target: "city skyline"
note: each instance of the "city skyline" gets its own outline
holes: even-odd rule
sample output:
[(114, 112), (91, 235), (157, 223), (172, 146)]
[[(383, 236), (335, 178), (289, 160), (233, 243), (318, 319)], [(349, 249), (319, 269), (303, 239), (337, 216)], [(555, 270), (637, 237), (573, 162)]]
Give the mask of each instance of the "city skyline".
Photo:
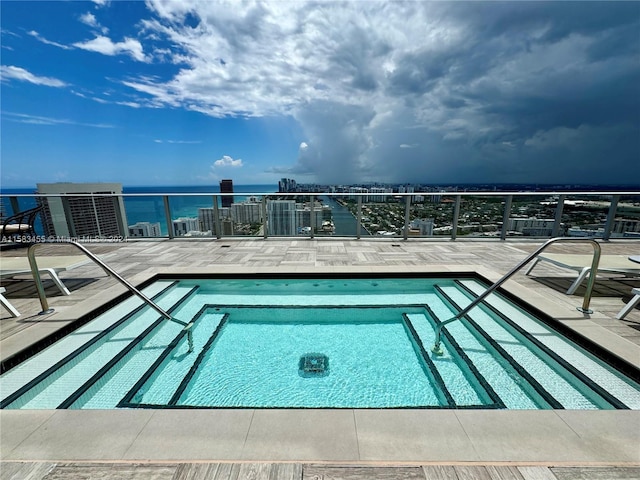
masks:
[(42, 182), (118, 182), (127, 185), (205, 185), (231, 177), (235, 184), (276, 184), (281, 177), (296, 178), (300, 183), (353, 184), (370, 182), (442, 184), (491, 183), (588, 184), (636, 184), (640, 174), (640, 41), (640, 2), (323, 2), (276, 2), (235, 4), (227, 2), (100, 1), (88, 2), (2, 2), (1, 127), (1, 188), (26, 187)]

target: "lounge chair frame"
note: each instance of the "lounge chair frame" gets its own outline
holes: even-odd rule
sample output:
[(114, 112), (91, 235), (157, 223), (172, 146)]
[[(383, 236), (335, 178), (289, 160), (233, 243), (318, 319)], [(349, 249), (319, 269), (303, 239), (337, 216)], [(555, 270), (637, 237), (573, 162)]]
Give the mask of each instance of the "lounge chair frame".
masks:
[(44, 205), (40, 205), (40, 206), (17, 213), (5, 219), (0, 230), (0, 237), (3, 241), (8, 240), (19, 242), (25, 241), (30, 242), (34, 241), (36, 237), (35, 226), (35, 221), (38, 214), (44, 209)]
[[(570, 269), (578, 272), (578, 276), (565, 293), (569, 295), (573, 294), (591, 271), (591, 255), (551, 254), (545, 254), (537, 257), (531, 265), (524, 273), (529, 276), (535, 266), (541, 261), (545, 261), (560, 267)], [(640, 276), (640, 265), (630, 261), (626, 255), (601, 255), (596, 274), (606, 273), (619, 274), (629, 276)]]

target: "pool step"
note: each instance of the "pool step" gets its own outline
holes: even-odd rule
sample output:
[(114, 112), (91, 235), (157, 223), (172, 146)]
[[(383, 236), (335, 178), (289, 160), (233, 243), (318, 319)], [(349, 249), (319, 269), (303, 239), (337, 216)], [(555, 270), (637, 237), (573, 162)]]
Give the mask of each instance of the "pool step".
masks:
[[(6, 399), (13, 395), (27, 383), (32, 382), (41, 376), (46, 376), (51, 368), (64, 360), (70, 352), (79, 350), (94, 341), (115, 324), (123, 318), (130, 316), (145, 304), (139, 297), (132, 296), (93, 319), (89, 325), (84, 325), (65, 337), (62, 341), (56, 342), (27, 361), (16, 366), (2, 376), (2, 405), (7, 404)], [(159, 281), (141, 290), (149, 297), (154, 299), (175, 285), (175, 281)]]
[[(585, 385), (568, 375), (551, 356), (530, 342), (507, 322), (498, 320), (487, 312), (485, 307), (479, 307), (471, 310), (462, 321), (449, 323), (445, 329), (455, 328), (457, 323), (463, 324), (490, 345), (499, 356), (518, 371), (519, 375), (528, 382), (531, 387), (554, 408), (585, 409), (612, 408), (610, 404), (589, 390)], [(455, 286), (438, 287), (444, 298), (459, 311), (471, 303), (473, 295)]]
[[(229, 315), (204, 306), (194, 320), (193, 333), (193, 351), (188, 353), (188, 341), (185, 335), (175, 339), (156, 359), (154, 363), (147, 368), (144, 375), (129, 390), (118, 406), (120, 407), (159, 406), (174, 406), (222, 328)], [(166, 382), (155, 382), (159, 376), (171, 380), (168, 386)]]
[[(112, 363), (132, 349), (160, 324), (171, 323), (181, 330), (182, 326), (168, 321), (148, 306), (144, 305), (107, 326), (100, 334), (85, 338), (91, 329), (95, 332), (99, 327), (93, 322), (55, 344), (57, 350), (67, 352), (64, 357), (27, 383), (11, 395), (5, 395), (3, 377), (3, 408), (62, 408), (70, 403), (68, 399), (79, 395), (100, 373), (104, 373), (105, 366)], [(154, 301), (162, 308), (171, 312), (195, 291), (198, 287), (182, 287), (172, 283), (155, 297)], [(75, 345), (75, 340), (66, 340), (73, 337), (86, 339), (81, 346)], [(42, 382), (51, 375), (55, 375), (53, 382)], [(14, 369), (7, 373), (17, 375), (21, 373)], [(109, 317), (108, 312), (104, 315), (105, 321)]]
[[(485, 301), (494, 312), (504, 318), (519, 332), (533, 342), (549, 351), (556, 361), (561, 363), (567, 369), (572, 372), (596, 394), (617, 408), (640, 409), (640, 400), (636, 388), (628, 383), (619, 373), (583, 349), (573, 344), (569, 344), (561, 335), (549, 334), (550, 328), (501, 296), (493, 293)], [(476, 282), (470, 281), (460, 281), (459, 285), (467, 291), (475, 295), (481, 294), (484, 288)], [(609, 385), (606, 390), (600, 385)]]
[[(183, 327), (173, 322), (162, 322), (151, 334), (124, 355), (88, 388), (70, 404), (68, 408), (117, 408), (123, 400), (123, 396), (146, 378), (144, 372), (152, 370), (156, 364), (166, 357), (169, 351), (173, 351), (176, 361), (189, 363), (189, 357), (193, 358), (197, 357), (197, 348), (189, 352), (187, 335)], [(194, 335), (201, 333), (201, 315), (197, 314), (189, 321), (194, 322), (193, 331)], [(185, 312), (189, 308), (181, 308), (175, 315), (182, 319), (186, 319)]]
[[(467, 359), (465, 355), (452, 354), (446, 345), (443, 349), (445, 353), (441, 356), (434, 355), (429, 351), (435, 340), (434, 329), (434, 322), (429, 320), (426, 314), (419, 313), (405, 314), (403, 316), (420, 350), (421, 354), (430, 370), (430, 376), (445, 396), (441, 401), (442, 405), (446, 405), (452, 408), (489, 406), (502, 407), (499, 399), (487, 384), (482, 379), (473, 366)], [(433, 313), (429, 317), (434, 318)]]

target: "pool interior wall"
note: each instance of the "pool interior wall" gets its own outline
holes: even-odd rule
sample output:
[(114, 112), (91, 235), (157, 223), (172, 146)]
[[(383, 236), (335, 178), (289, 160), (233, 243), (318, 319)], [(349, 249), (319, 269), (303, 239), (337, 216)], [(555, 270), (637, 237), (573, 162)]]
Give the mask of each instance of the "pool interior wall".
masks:
[[(291, 405), (283, 405), (271, 402), (264, 403), (264, 399), (258, 400), (257, 403), (239, 404), (233, 403), (227, 404), (218, 402), (213, 405), (208, 404), (206, 399), (203, 404), (200, 400), (185, 400), (183, 401), (178, 398), (174, 399), (173, 406), (192, 407), (249, 407), (253, 408), (260, 407), (266, 408), (283, 407), (322, 407), (345, 408), (376, 408), (385, 407), (389, 408), (406, 407), (438, 407), (461, 408), (486, 408), (487, 406), (491, 408), (503, 408), (499, 401), (495, 402), (496, 398), (484, 391), (484, 392), (472, 399), (466, 398), (470, 396), (473, 397), (475, 393), (463, 392), (458, 392), (453, 395), (457, 397), (452, 403), (446, 400), (443, 402), (441, 397), (434, 405), (427, 401), (407, 402), (403, 400), (396, 402), (388, 402), (381, 405), (374, 404), (371, 400), (366, 401), (362, 404), (356, 404), (350, 403), (344, 404), (336, 403), (328, 405), (324, 404), (307, 403), (303, 402), (295, 403)], [(449, 302), (454, 305), (456, 301), (468, 301), (468, 296), (474, 292), (460, 293), (459, 289), (452, 289), (445, 279), (445, 275), (435, 275), (426, 277), (425, 274), (412, 276), (408, 275), (398, 275), (396, 276), (387, 274), (379, 276), (368, 274), (366, 275), (356, 276), (350, 275), (348, 279), (344, 278), (336, 279), (335, 276), (315, 276), (311, 277), (307, 275), (265, 276), (258, 276), (254, 275), (250, 276), (216, 276), (215, 279), (224, 282), (224, 285), (235, 284), (238, 286), (245, 282), (259, 282), (268, 280), (275, 283), (276, 287), (271, 294), (277, 297), (281, 295), (281, 287), (289, 282), (294, 283), (299, 286), (299, 290), (297, 294), (304, 297), (306, 303), (314, 296), (309, 293), (322, 286), (320, 283), (304, 284), (304, 285), (295, 283), (301, 280), (322, 282), (331, 279), (337, 282), (344, 282), (348, 283), (355, 280), (369, 281), (377, 284), (376, 287), (388, 280), (386, 279), (413, 278), (417, 284), (422, 280), (429, 279), (441, 279), (442, 287), (441, 295), (447, 296), (447, 292), (443, 291), (449, 289), (448, 295), (454, 296), (458, 295), (458, 299), (447, 297)], [(433, 318), (439, 316), (440, 321), (451, 314), (452, 311), (442, 312), (442, 311), (434, 313), (428, 306), (424, 313), (417, 311), (396, 312), (395, 319), (392, 323), (402, 327), (403, 333), (409, 341), (408, 343), (412, 346), (414, 357), (418, 359), (419, 369), (424, 373), (424, 377), (429, 379), (429, 383), (438, 383), (433, 377), (438, 375), (438, 369), (432, 366), (426, 365), (429, 361), (429, 353), (425, 355), (426, 351), (430, 346), (427, 338), (430, 334), (427, 327), (428, 323), (424, 318)], [(284, 321), (281, 318), (280, 322), (273, 322), (274, 319), (270, 316), (269, 312), (262, 312), (262, 315), (267, 315), (267, 318), (261, 318), (257, 323), (254, 317), (243, 318), (241, 314), (251, 311), (251, 315), (255, 315), (256, 310), (254, 305), (251, 309), (246, 305), (242, 305), (244, 302), (240, 299), (244, 296), (241, 294), (232, 298), (235, 308), (232, 319), (235, 315), (236, 323), (254, 323), (254, 327), (259, 324), (263, 328), (265, 324), (272, 323), (267, 327), (271, 329), (267, 335), (273, 335), (274, 327), (281, 329)], [(326, 310), (327, 305), (320, 303), (323, 308), (315, 308), (316, 311), (313, 316), (316, 320), (310, 323), (318, 324), (317, 318), (323, 315), (322, 311), (325, 310), (324, 316), (326, 317), (326, 311), (330, 311), (337, 310), (342, 317), (337, 321), (342, 325), (349, 324), (349, 319), (350, 313), (344, 308)], [(255, 367), (263, 367), (268, 368), (262, 373), (262, 377), (267, 377), (269, 373), (268, 367), (273, 358), (279, 356), (278, 352), (265, 353), (262, 357), (258, 351), (257, 359), (252, 360)], [(308, 317), (311, 310), (307, 307), (300, 305), (284, 305), (285, 308), (279, 308), (288, 315), (294, 310), (301, 311)], [(457, 277), (461, 277), (463, 281), (474, 282), (482, 288), (487, 285), (483, 280), (476, 275), (457, 275)], [(537, 405), (537, 408), (565, 408), (562, 403), (556, 405), (552, 401), (544, 400), (545, 396), (543, 394), (543, 402), (537, 401), (537, 403), (542, 403), (542, 405)], [(199, 315), (222, 317), (215, 312), (216, 307), (220, 311), (220, 305), (212, 307), (210, 306), (204, 311), (199, 313)], [(462, 378), (471, 378), (475, 381), (478, 377), (482, 378), (482, 375), (478, 376), (477, 373), (462, 370), (458, 375)], [(209, 276), (205, 278), (201, 277), (182, 282), (186, 287), (200, 283), (213, 277)], [(139, 400), (143, 397), (138, 397), (138, 402), (126, 405), (130, 408), (136, 404), (151, 407), (166, 407), (166, 404), (146, 404)], [(242, 389), (243, 379), (246, 384), (247, 376), (251, 373), (250, 369), (243, 373), (244, 378), (240, 377), (235, 388)], [(214, 355), (210, 352), (219, 353), (222, 351), (218, 345), (203, 355), (203, 360), (208, 354), (207, 361)], [(392, 297), (402, 296), (402, 292), (396, 292), (393, 294), (388, 294), (384, 293), (376, 295), (377, 301), (386, 295)], [(454, 322), (450, 328), (446, 328), (443, 332), (447, 332), (449, 329), (454, 330), (462, 327), (463, 322)], [(153, 281), (168, 280), (175, 280), (176, 276), (170, 277), (163, 276), (154, 278)], [(207, 378), (204, 384), (209, 385), (219, 377), (216, 375)], [(354, 364), (356, 367), (356, 371), (352, 373), (352, 378), (357, 378), (359, 372), (357, 370), (358, 367), (357, 356)], [(286, 338), (290, 338), (291, 332), (282, 336), (281, 345), (286, 345)], [(183, 393), (195, 390), (187, 384), (182, 390)], [(329, 363), (329, 368), (340, 368), (341, 362), (336, 363), (338, 364)], [(293, 325), (300, 325), (300, 318), (289, 321)], [(358, 387), (358, 392), (361, 393), (366, 390), (366, 384)], [(196, 374), (192, 374), (190, 378), (198, 378), (203, 375), (201, 371)], [(262, 337), (259, 332), (256, 337), (252, 340), (255, 344)], [(555, 323), (550, 318), (540, 318), (547, 323)], [(377, 326), (379, 329), (382, 324), (386, 329), (388, 322), (382, 321)], [(368, 383), (374, 383), (381, 381), (373, 376), (374, 380), (369, 379)], [(533, 408), (527, 405), (516, 406), (510, 408)], [(484, 307), (483, 309), (478, 309), (478, 314), (486, 315)], [(321, 329), (311, 334), (312, 338), (319, 335)], [(376, 368), (381, 369), (386, 365), (384, 360)], [(234, 349), (230, 348), (225, 356), (228, 358)], [(596, 402), (595, 408), (607, 408), (606, 406), (600, 405)], [(593, 345), (589, 345), (589, 350), (598, 351)], [(334, 335), (328, 335), (328, 340), (333, 336), (341, 336), (341, 332)], [(420, 337), (421, 333), (416, 331), (424, 328), (423, 337)], [(390, 387), (383, 390), (386, 391), (394, 391), (394, 387)], [(482, 318), (477, 318), (470, 321), (482, 322)], [(613, 408), (624, 408), (624, 406), (616, 405), (615, 402)], [(582, 408), (579, 403), (576, 407), (573, 403), (571, 408)], [(469, 391), (477, 392), (478, 385), (475, 385), (473, 390)], [(415, 375), (408, 377), (414, 379), (422, 377)], [(304, 393), (308, 383), (300, 390)], [(349, 383), (347, 380), (342, 380), (340, 384)], [(417, 398), (425, 398), (429, 395), (424, 394), (424, 396), (420, 397), (421, 393)], [(637, 379), (637, 369), (631, 369), (632, 373), (634, 370)], [(217, 324), (211, 328), (216, 330), (219, 325)], [(222, 341), (226, 335), (222, 335), (219, 340)], [(473, 365), (473, 362), (466, 362), (466, 365)], [(461, 349), (463, 356), (466, 355), (464, 349)], [(543, 363), (539, 362), (542, 368), (546, 368)], [(399, 308), (408, 308), (408, 305), (404, 305)], [(481, 392), (484, 387), (480, 381)], [(75, 408), (70, 403), (67, 407)], [(297, 378), (305, 380), (302, 375)], [(545, 392), (544, 387), (538, 390)], [(323, 325), (324, 329), (328, 328), (328, 325)], [(307, 346), (307, 350), (311, 349), (311, 345)], [(296, 355), (294, 360), (298, 361), (299, 359)], [(532, 360), (536, 360), (535, 356), (531, 356)], [(436, 392), (434, 396), (442, 395)], [(478, 397), (484, 397), (481, 402)], [(326, 378), (330, 378), (332, 371)], [(453, 384), (460, 383), (453, 380)], [(385, 359), (384, 355), (378, 357)], [(502, 307), (497, 307), (498, 312)], [(391, 353), (386, 358), (393, 356)], [(477, 341), (473, 339), (465, 341)], [(408, 362), (401, 362), (403, 365)], [(313, 380), (320, 380), (321, 377)], [(237, 369), (237, 366), (231, 369)], [(509, 344), (508, 340), (505, 345)], [(331, 341), (326, 344), (330, 345)], [(227, 297), (227, 301), (231, 300)], [(538, 313), (537, 317), (541, 317)], [(414, 325), (418, 325), (417, 329)], [(251, 353), (250, 349), (247, 353)], [(76, 397), (76, 401), (80, 400)], [(494, 305), (494, 310), (497, 308)], [(203, 370), (208, 372), (208, 369)], [(226, 390), (223, 387), (222, 391)], [(186, 398), (189, 398), (188, 393)], [(327, 395), (320, 395), (321, 397)], [(411, 394), (415, 393), (410, 391)]]

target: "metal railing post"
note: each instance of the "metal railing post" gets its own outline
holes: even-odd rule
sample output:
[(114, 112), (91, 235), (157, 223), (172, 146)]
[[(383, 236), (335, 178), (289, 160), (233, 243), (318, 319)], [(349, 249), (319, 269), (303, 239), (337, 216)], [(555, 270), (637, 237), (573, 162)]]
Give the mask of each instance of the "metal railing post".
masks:
[(221, 230), (222, 228), (220, 220), (220, 215), (217, 196), (214, 196), (213, 206), (214, 226), (216, 231), (215, 234), (217, 239), (221, 239)]
[(311, 229), (310, 234), (310, 238), (313, 239), (314, 237), (315, 215), (315, 210), (314, 206), (315, 202), (313, 194), (310, 197), (310, 227)]
[(621, 195), (614, 195), (612, 198), (609, 209), (604, 229), (603, 238), (605, 240), (609, 240), (614, 222), (618, 204)]
[(460, 211), (461, 199), (461, 195), (456, 195), (455, 198), (454, 210), (453, 217), (452, 226), (451, 239), (454, 240), (457, 238), (457, 234), (459, 215)]
[(12, 197), (9, 197), (10, 203), (12, 210), (13, 214), (16, 214), (21, 211), (20, 210), (18, 198), (14, 196), (10, 196)]
[(357, 205), (356, 226), (356, 238), (359, 239), (361, 238), (362, 213), (362, 197), (358, 195), (357, 200)]
[(267, 207), (267, 197), (266, 195), (262, 197), (262, 205), (261, 207), (262, 211), (263, 233), (263, 238), (266, 240), (268, 236), (267, 229), (268, 231)]
[(404, 226), (404, 230), (403, 239), (406, 240), (408, 239), (408, 234), (410, 218), (410, 208), (411, 204), (410, 200), (410, 196), (406, 195), (408, 196), (405, 196), (405, 207)]
[(555, 211), (555, 215), (554, 224), (552, 232), (552, 237), (557, 237), (559, 234), (561, 223), (564, 205), (565, 195), (559, 195), (558, 200), (557, 206)]
[(507, 195), (505, 199), (505, 204), (503, 216), (503, 223), (500, 238), (501, 240), (505, 240), (507, 236), (508, 226), (510, 215), (512, 205), (513, 195)]
[(174, 238), (173, 226), (171, 216), (170, 206), (169, 202), (169, 198), (167, 195), (163, 195), (164, 211), (165, 215), (165, 219), (167, 226), (168, 236), (170, 240)]

